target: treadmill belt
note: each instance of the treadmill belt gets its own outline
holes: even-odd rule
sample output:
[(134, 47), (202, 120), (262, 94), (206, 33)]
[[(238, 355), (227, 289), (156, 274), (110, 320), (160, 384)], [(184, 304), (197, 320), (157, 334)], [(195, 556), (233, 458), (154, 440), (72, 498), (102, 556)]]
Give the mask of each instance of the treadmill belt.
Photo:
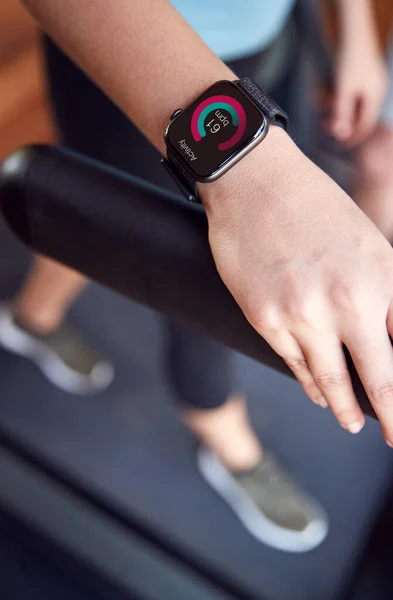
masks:
[[(236, 583), (239, 588), (260, 600), (336, 600), (357, 562), (390, 479), (392, 456), (383, 443), (377, 422), (368, 420), (365, 432), (354, 438), (340, 429), (332, 417), (309, 403), (296, 383), (242, 357), (237, 358), (238, 377), (249, 397), (251, 414), (256, 428), (269, 447), (325, 506), (331, 521), (331, 532), (326, 542), (312, 553), (296, 555), (275, 551), (257, 542), (243, 529), (229, 509), (199, 476), (194, 460), (195, 440), (176, 419), (169, 387), (163, 372), (161, 317), (97, 285), (92, 285), (75, 306), (70, 316), (95, 338), (115, 362), (117, 377), (108, 391), (96, 398), (76, 398), (54, 389), (31, 363), (0, 351), (0, 424), (15, 440), (32, 447), (59, 472), (68, 473), (86, 489), (123, 514), (129, 514), (146, 524), (181, 552), (194, 557), (218, 576)], [(0, 234), (0, 255), (13, 256), (14, 240)]]

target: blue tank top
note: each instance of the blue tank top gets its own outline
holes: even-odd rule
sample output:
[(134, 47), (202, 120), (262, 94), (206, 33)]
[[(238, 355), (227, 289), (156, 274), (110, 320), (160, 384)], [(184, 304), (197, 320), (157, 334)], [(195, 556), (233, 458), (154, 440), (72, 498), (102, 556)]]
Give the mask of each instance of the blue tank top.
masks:
[(294, 0), (171, 0), (172, 3), (200, 36), (219, 57), (226, 61), (238, 59), (256, 53), (269, 45), (282, 29), (294, 3)]

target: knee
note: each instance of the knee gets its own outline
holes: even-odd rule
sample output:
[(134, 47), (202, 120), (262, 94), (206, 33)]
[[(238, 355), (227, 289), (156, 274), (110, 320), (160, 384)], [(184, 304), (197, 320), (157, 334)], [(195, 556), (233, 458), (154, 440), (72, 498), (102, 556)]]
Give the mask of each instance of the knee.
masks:
[(393, 129), (379, 127), (369, 139), (357, 150), (355, 162), (359, 174), (361, 178), (366, 179), (372, 182), (378, 182), (393, 181)]

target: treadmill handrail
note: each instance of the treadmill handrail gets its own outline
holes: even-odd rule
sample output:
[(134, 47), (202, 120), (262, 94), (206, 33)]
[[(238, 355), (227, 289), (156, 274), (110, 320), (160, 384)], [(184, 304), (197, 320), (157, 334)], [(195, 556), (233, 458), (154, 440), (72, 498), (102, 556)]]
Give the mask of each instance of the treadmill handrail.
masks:
[[(48, 256), (77, 270), (89, 277), (175, 319), (201, 331), (220, 342), (286, 375), (294, 376), (283, 360), (251, 326), (218, 275), (208, 242), (207, 220), (202, 208), (185, 202), (178, 197), (147, 182), (65, 149), (48, 146), (30, 146), (17, 151), (5, 160), (0, 170), (0, 200), (1, 210), (8, 224), (17, 236), (36, 252)], [(376, 417), (348, 352), (345, 353), (355, 392), (361, 406), (368, 415)]]

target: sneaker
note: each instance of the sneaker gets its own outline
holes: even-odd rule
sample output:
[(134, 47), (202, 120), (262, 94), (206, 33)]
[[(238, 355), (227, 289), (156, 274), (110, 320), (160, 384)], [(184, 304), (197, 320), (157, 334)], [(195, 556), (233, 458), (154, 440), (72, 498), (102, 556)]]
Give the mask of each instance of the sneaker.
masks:
[(248, 472), (236, 473), (229, 471), (208, 447), (200, 446), (197, 453), (197, 463), (201, 474), (209, 484), (228, 504), (247, 530), (260, 541), (278, 550), (290, 552), (305, 552), (316, 548), (326, 538), (328, 531), (328, 519), (324, 510), (316, 501), (309, 497), (285, 471), (270, 454), (266, 453), (258, 466)]
[(114, 376), (114, 370), (112, 365), (98, 355), (94, 348), (67, 324), (63, 324), (52, 333), (43, 335), (33, 332), (25, 326), (14, 316), (11, 306), (3, 304), (0, 308), (0, 346), (7, 350), (30, 359), (38, 366), (49, 381), (61, 390), (74, 394), (83, 395), (92, 395), (102, 391), (109, 386)]

